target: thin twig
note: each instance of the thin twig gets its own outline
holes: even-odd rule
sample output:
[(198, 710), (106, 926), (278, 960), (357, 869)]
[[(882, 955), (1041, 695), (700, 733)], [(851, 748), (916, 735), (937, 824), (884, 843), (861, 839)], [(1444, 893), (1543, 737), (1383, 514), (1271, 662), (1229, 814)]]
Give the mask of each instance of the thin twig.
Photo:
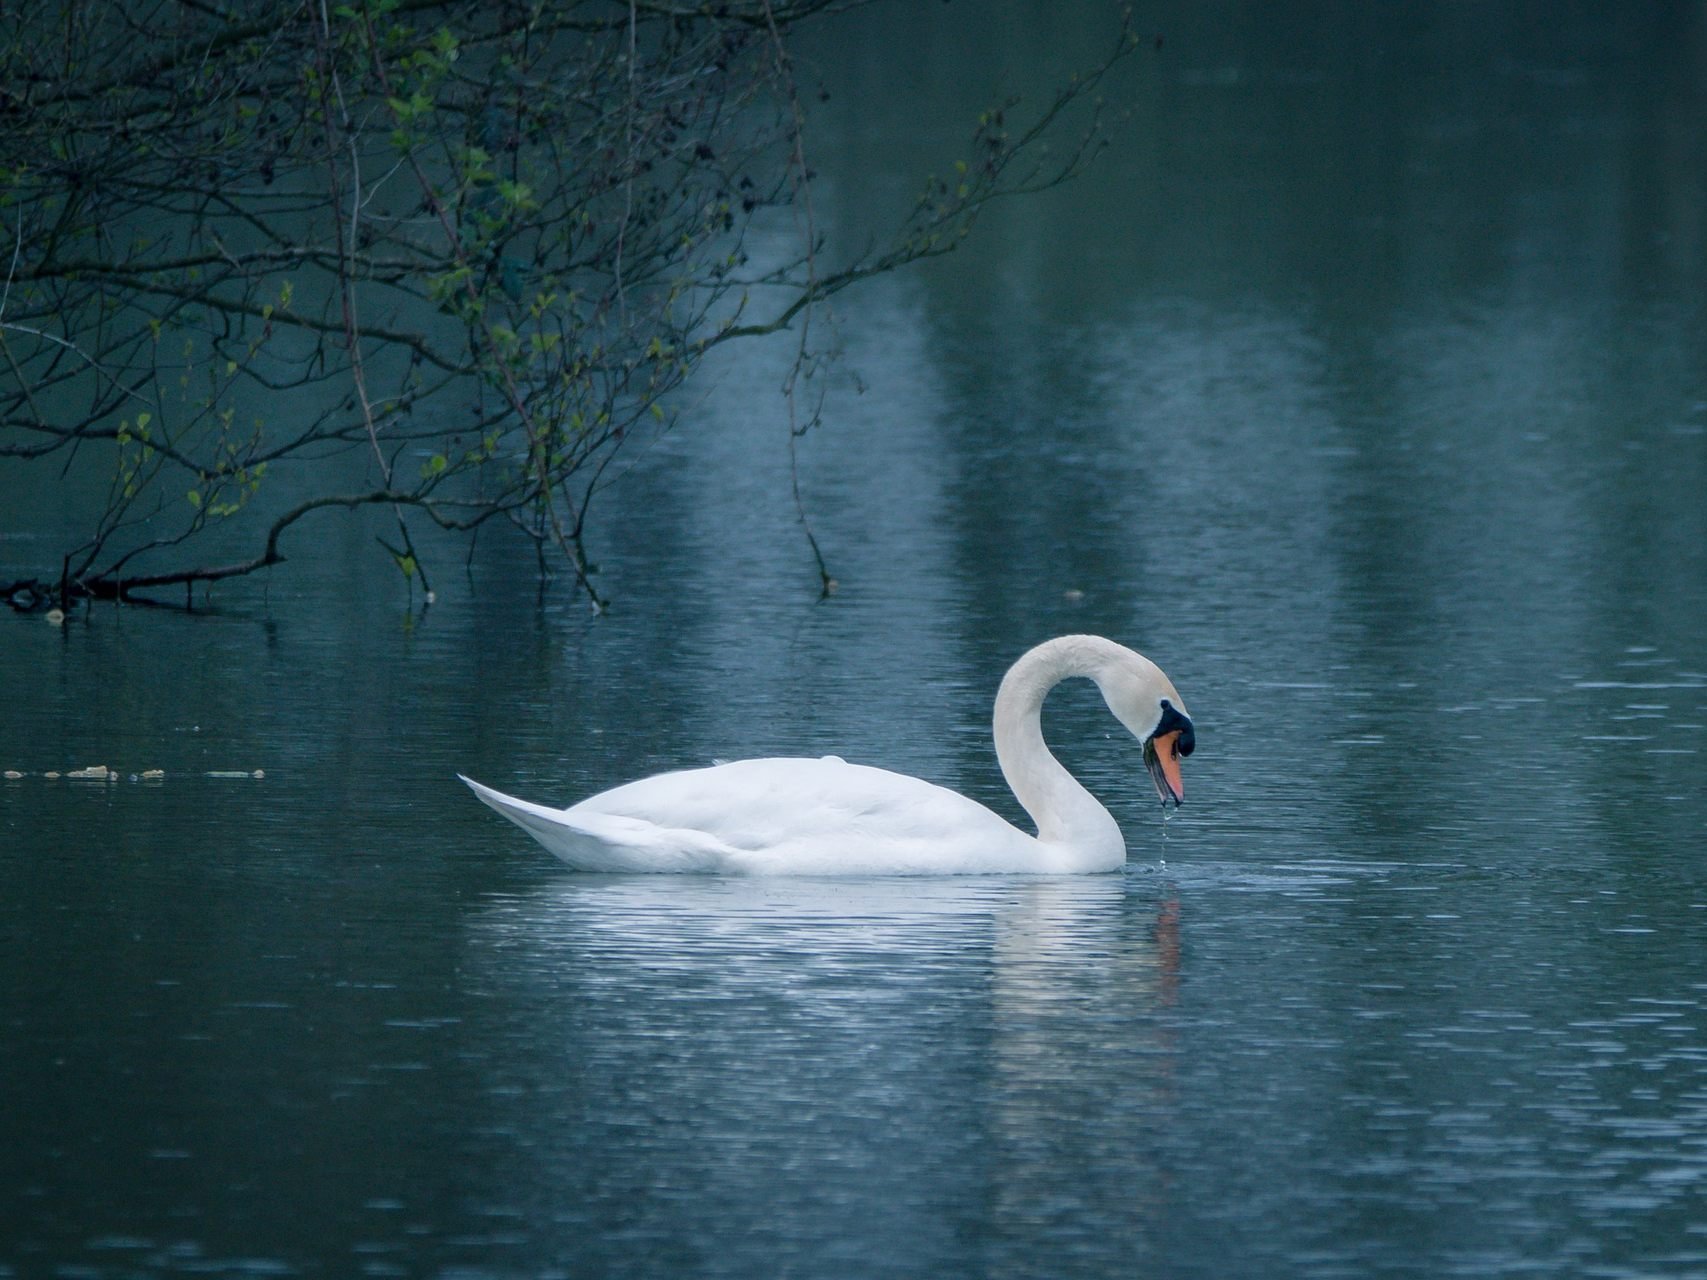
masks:
[(804, 258), (807, 275), (803, 296), (807, 301), (797, 311), (802, 319), (793, 360), (782, 384), (788, 419), (788, 446), (791, 494), (799, 522), (813, 556), (819, 577), (821, 599), (835, 592), (838, 584), (829, 569), (807, 512), (800, 487), (798, 444), (807, 429), (819, 420), (816, 409), (805, 426), (800, 425), (796, 395), (800, 377), (810, 375), (810, 344), (814, 299), (818, 297), (817, 237), (810, 182), (804, 147), (804, 116), (793, 71), (770, 0), (765, 0), (765, 9), (776, 69), (789, 107), (790, 163), (795, 176), (797, 198), (795, 204), (797, 223), (803, 225)]

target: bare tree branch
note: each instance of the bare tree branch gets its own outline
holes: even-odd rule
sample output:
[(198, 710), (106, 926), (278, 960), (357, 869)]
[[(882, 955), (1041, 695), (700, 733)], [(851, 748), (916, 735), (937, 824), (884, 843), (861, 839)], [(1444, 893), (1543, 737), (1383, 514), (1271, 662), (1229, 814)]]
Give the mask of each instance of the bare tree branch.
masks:
[[(792, 441), (819, 413), (795, 415), (795, 395), (815, 360), (814, 312), (847, 287), (953, 249), (991, 201), (1070, 180), (1100, 145), (1093, 101), (1101, 78), (1137, 45), (1128, 26), (1109, 55), (1012, 133), (1013, 103), (984, 115), (952, 177), (932, 181), (891, 239), (866, 257), (827, 270), (820, 256), (802, 111), (786, 51), (791, 28), (858, 0), (621, 0), (293, 0), (258, 20), (204, 0), (63, 0), (14, 8), (0, 34), (0, 215), (9, 241), (0, 293), (0, 469), (49, 466), (79, 529), (42, 575), (0, 587), (14, 604), (106, 598), (238, 577), (281, 564), (280, 535), (312, 511), (389, 506), (398, 534), (386, 548), (410, 579), (425, 578), (410, 520), (466, 532), (499, 518), (535, 539), (541, 563), (565, 563), (591, 604), (602, 605), (582, 548), (590, 506), (620, 452), (676, 420), (673, 396), (717, 346), (794, 328), (799, 337), (787, 385)], [(746, 240), (754, 216), (780, 206), (796, 211), (798, 247), (786, 262), (751, 263)], [(1043, 144), (1066, 131), (1072, 142), (1052, 160)], [(1083, 103), (1089, 119), (1069, 131), (1065, 114)]]

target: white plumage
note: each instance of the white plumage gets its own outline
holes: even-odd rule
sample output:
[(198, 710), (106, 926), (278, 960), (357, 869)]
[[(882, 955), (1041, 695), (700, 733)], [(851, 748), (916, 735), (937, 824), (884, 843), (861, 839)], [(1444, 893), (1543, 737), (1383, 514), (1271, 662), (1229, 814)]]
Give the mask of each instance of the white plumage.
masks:
[(566, 864), (581, 871), (825, 875), (1013, 873), (1044, 874), (1112, 871), (1124, 864), (1125, 844), (1114, 818), (1050, 753), (1041, 735), (1040, 709), (1049, 690), (1063, 679), (1082, 675), (1095, 681), (1111, 711), (1144, 745), (1145, 759), (1164, 804), (1183, 800), (1178, 760), (1194, 748), (1194, 729), (1176, 691), (1163, 673), (1143, 656), (1098, 636), (1065, 636), (1036, 647), (1012, 666), (998, 692), (994, 720), (997, 759), (1017, 798), (1039, 827), (1034, 837), (966, 796), (922, 780), (833, 757), (752, 759), (647, 777), (606, 791), (563, 810), (516, 799), (464, 777), (479, 799), (527, 831)]

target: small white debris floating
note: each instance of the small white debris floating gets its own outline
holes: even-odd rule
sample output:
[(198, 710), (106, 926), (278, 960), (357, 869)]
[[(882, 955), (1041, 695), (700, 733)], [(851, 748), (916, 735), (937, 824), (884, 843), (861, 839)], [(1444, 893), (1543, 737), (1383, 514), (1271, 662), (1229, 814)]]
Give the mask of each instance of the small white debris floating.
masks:
[[(68, 770), (45, 770), (39, 776), (45, 780), (97, 781), (115, 783), (126, 776), (104, 764), (95, 764)], [(207, 778), (257, 780), (264, 779), (266, 775), (263, 769), (247, 770), (210, 770), (201, 775)], [(167, 771), (157, 767), (128, 774), (131, 782), (157, 782), (167, 779)], [(34, 776), (24, 771), (9, 768), (0, 772), (0, 777), (8, 781), (19, 781)]]

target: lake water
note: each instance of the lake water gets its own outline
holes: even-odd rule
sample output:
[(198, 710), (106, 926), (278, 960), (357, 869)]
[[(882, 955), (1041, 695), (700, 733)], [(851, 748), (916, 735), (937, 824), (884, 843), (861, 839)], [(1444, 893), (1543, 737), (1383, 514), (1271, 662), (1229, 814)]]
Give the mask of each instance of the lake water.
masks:
[[(682, 429), (633, 459), (591, 536), (612, 611), (595, 619), (562, 582), (537, 599), (531, 553), (498, 537), (437, 553), (434, 606), (414, 609), (362, 523), (328, 520), (268, 582), (222, 587), (206, 614), (98, 608), (56, 630), (37, 617), (0, 617), (0, 765), (29, 775), (0, 785), (0, 1277), (199, 1274), (416, 1276), (1707, 1276), (1707, 90), (1707, 22), (1698, 8), (1439, 5), (1324, 5), (1303, 16), (1215, 3), (1139, 15), (1166, 36), (1108, 91), (1132, 116), (1088, 179), (991, 215), (963, 253), (840, 299), (827, 420), (799, 450), (804, 500), (841, 590), (823, 602), (790, 496), (782, 344), (740, 352), (697, 388)], [(1198, 722), (1186, 807), (1164, 825), (1137, 752), (1087, 687), (1056, 694), (1046, 731), (1127, 830), (1125, 874), (1069, 880), (767, 881), (575, 877), (470, 797), (453, 772), (561, 803), (652, 771), (749, 754), (834, 752), (951, 784), (1017, 818), (988, 747), (989, 702), (1007, 661), (1046, 636), (1085, 629), (1122, 639), (1168, 669)], [(1009, 80), (1039, 87), (1095, 55), (1105, 28), (1064, 31), (1048, 7), (999, 4), (857, 14), (803, 53), (803, 81), (820, 76), (817, 213), (833, 243), (862, 247)], [(0, 572), (37, 567), (20, 472), (0, 472)], [(97, 762), (121, 772), (116, 784), (41, 777)]]

